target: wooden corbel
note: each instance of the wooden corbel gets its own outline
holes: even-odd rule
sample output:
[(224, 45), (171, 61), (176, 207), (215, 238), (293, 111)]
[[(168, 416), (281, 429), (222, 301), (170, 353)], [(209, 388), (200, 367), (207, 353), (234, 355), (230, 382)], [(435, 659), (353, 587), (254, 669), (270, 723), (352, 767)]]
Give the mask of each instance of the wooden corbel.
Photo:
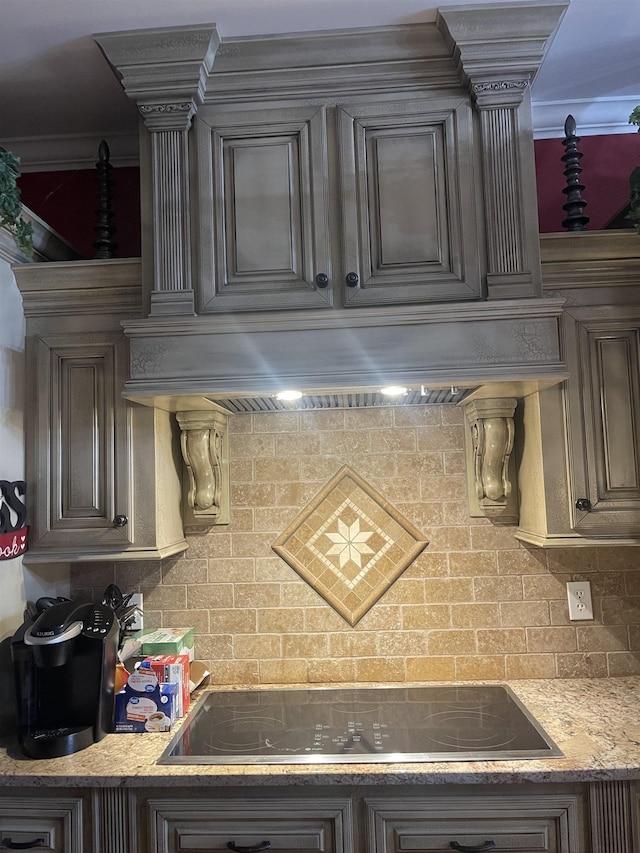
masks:
[[(470, 503), (470, 514), (505, 521), (517, 520), (517, 507), (514, 515), (514, 502), (510, 461), (514, 440), (514, 416), (517, 400), (513, 398), (476, 399), (464, 407), (469, 429), (467, 433), (467, 464), (469, 479)], [(506, 513), (510, 518), (501, 517)]]
[(186, 528), (207, 528), (217, 524), (229, 524), (229, 477), (227, 423), (228, 416), (218, 411), (178, 411), (176, 416), (181, 432), (181, 448), (186, 471), (183, 505), (184, 524)]

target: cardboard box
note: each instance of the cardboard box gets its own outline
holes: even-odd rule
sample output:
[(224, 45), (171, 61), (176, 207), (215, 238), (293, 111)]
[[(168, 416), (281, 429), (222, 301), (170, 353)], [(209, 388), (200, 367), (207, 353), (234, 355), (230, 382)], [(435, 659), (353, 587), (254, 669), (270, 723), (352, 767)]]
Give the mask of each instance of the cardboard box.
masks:
[(177, 717), (180, 686), (174, 683), (160, 683), (150, 666), (141, 666), (131, 674), (124, 688), (115, 695), (114, 730), (121, 733), (170, 731)]
[(187, 654), (190, 661), (194, 660), (194, 651), (195, 629), (191, 628), (163, 628), (155, 629), (139, 634), (137, 639), (141, 642), (140, 653), (145, 656), (164, 655), (176, 655)]
[(175, 683), (179, 685), (177, 714), (180, 718), (188, 711), (190, 702), (190, 663), (187, 654), (179, 655), (159, 655), (147, 657), (145, 661), (149, 662), (160, 683)]

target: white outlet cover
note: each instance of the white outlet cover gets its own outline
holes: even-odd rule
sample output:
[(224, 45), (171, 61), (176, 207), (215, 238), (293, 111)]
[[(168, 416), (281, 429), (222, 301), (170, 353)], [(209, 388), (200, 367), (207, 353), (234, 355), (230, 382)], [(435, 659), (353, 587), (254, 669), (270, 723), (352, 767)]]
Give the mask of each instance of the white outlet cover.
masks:
[(594, 620), (590, 583), (589, 581), (578, 581), (576, 582), (567, 582), (567, 592), (569, 611), (569, 619), (573, 621), (580, 620)]

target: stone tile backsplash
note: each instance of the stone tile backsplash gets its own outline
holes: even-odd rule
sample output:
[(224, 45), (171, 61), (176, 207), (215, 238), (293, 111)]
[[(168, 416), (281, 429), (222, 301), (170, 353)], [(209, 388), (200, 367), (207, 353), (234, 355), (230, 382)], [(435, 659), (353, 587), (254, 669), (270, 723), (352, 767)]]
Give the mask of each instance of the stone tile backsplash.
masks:
[[(231, 523), (191, 537), (186, 555), (161, 561), (78, 564), (72, 567), (72, 589), (77, 597), (100, 595), (108, 583), (144, 593), (146, 627), (195, 625), (197, 657), (209, 662), (214, 684), (491, 680), (640, 674), (640, 568), (634, 547), (593, 547), (544, 550), (522, 545), (514, 538), (515, 528), (468, 516), (463, 444), (463, 411), (453, 405), (369, 409), (243, 414), (230, 416)], [(429, 543), (353, 625), (271, 548), (345, 464), (381, 496), (397, 517), (405, 518)], [(569, 622), (565, 583), (579, 578), (591, 580), (595, 617), (594, 622)]]

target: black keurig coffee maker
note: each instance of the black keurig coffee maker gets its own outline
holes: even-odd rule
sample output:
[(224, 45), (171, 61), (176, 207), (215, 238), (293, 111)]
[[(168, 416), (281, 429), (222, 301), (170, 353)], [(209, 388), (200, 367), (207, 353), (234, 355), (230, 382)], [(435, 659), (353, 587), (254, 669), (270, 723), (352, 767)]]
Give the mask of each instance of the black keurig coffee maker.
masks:
[(74, 753), (99, 740), (113, 728), (114, 680), (119, 633), (119, 623), (112, 609), (104, 604), (80, 604), (70, 601), (62, 601), (47, 608), (33, 621), (26, 621), (12, 638), (12, 654), (15, 672), (18, 720), (18, 740), (25, 755), (32, 758), (51, 758)]

